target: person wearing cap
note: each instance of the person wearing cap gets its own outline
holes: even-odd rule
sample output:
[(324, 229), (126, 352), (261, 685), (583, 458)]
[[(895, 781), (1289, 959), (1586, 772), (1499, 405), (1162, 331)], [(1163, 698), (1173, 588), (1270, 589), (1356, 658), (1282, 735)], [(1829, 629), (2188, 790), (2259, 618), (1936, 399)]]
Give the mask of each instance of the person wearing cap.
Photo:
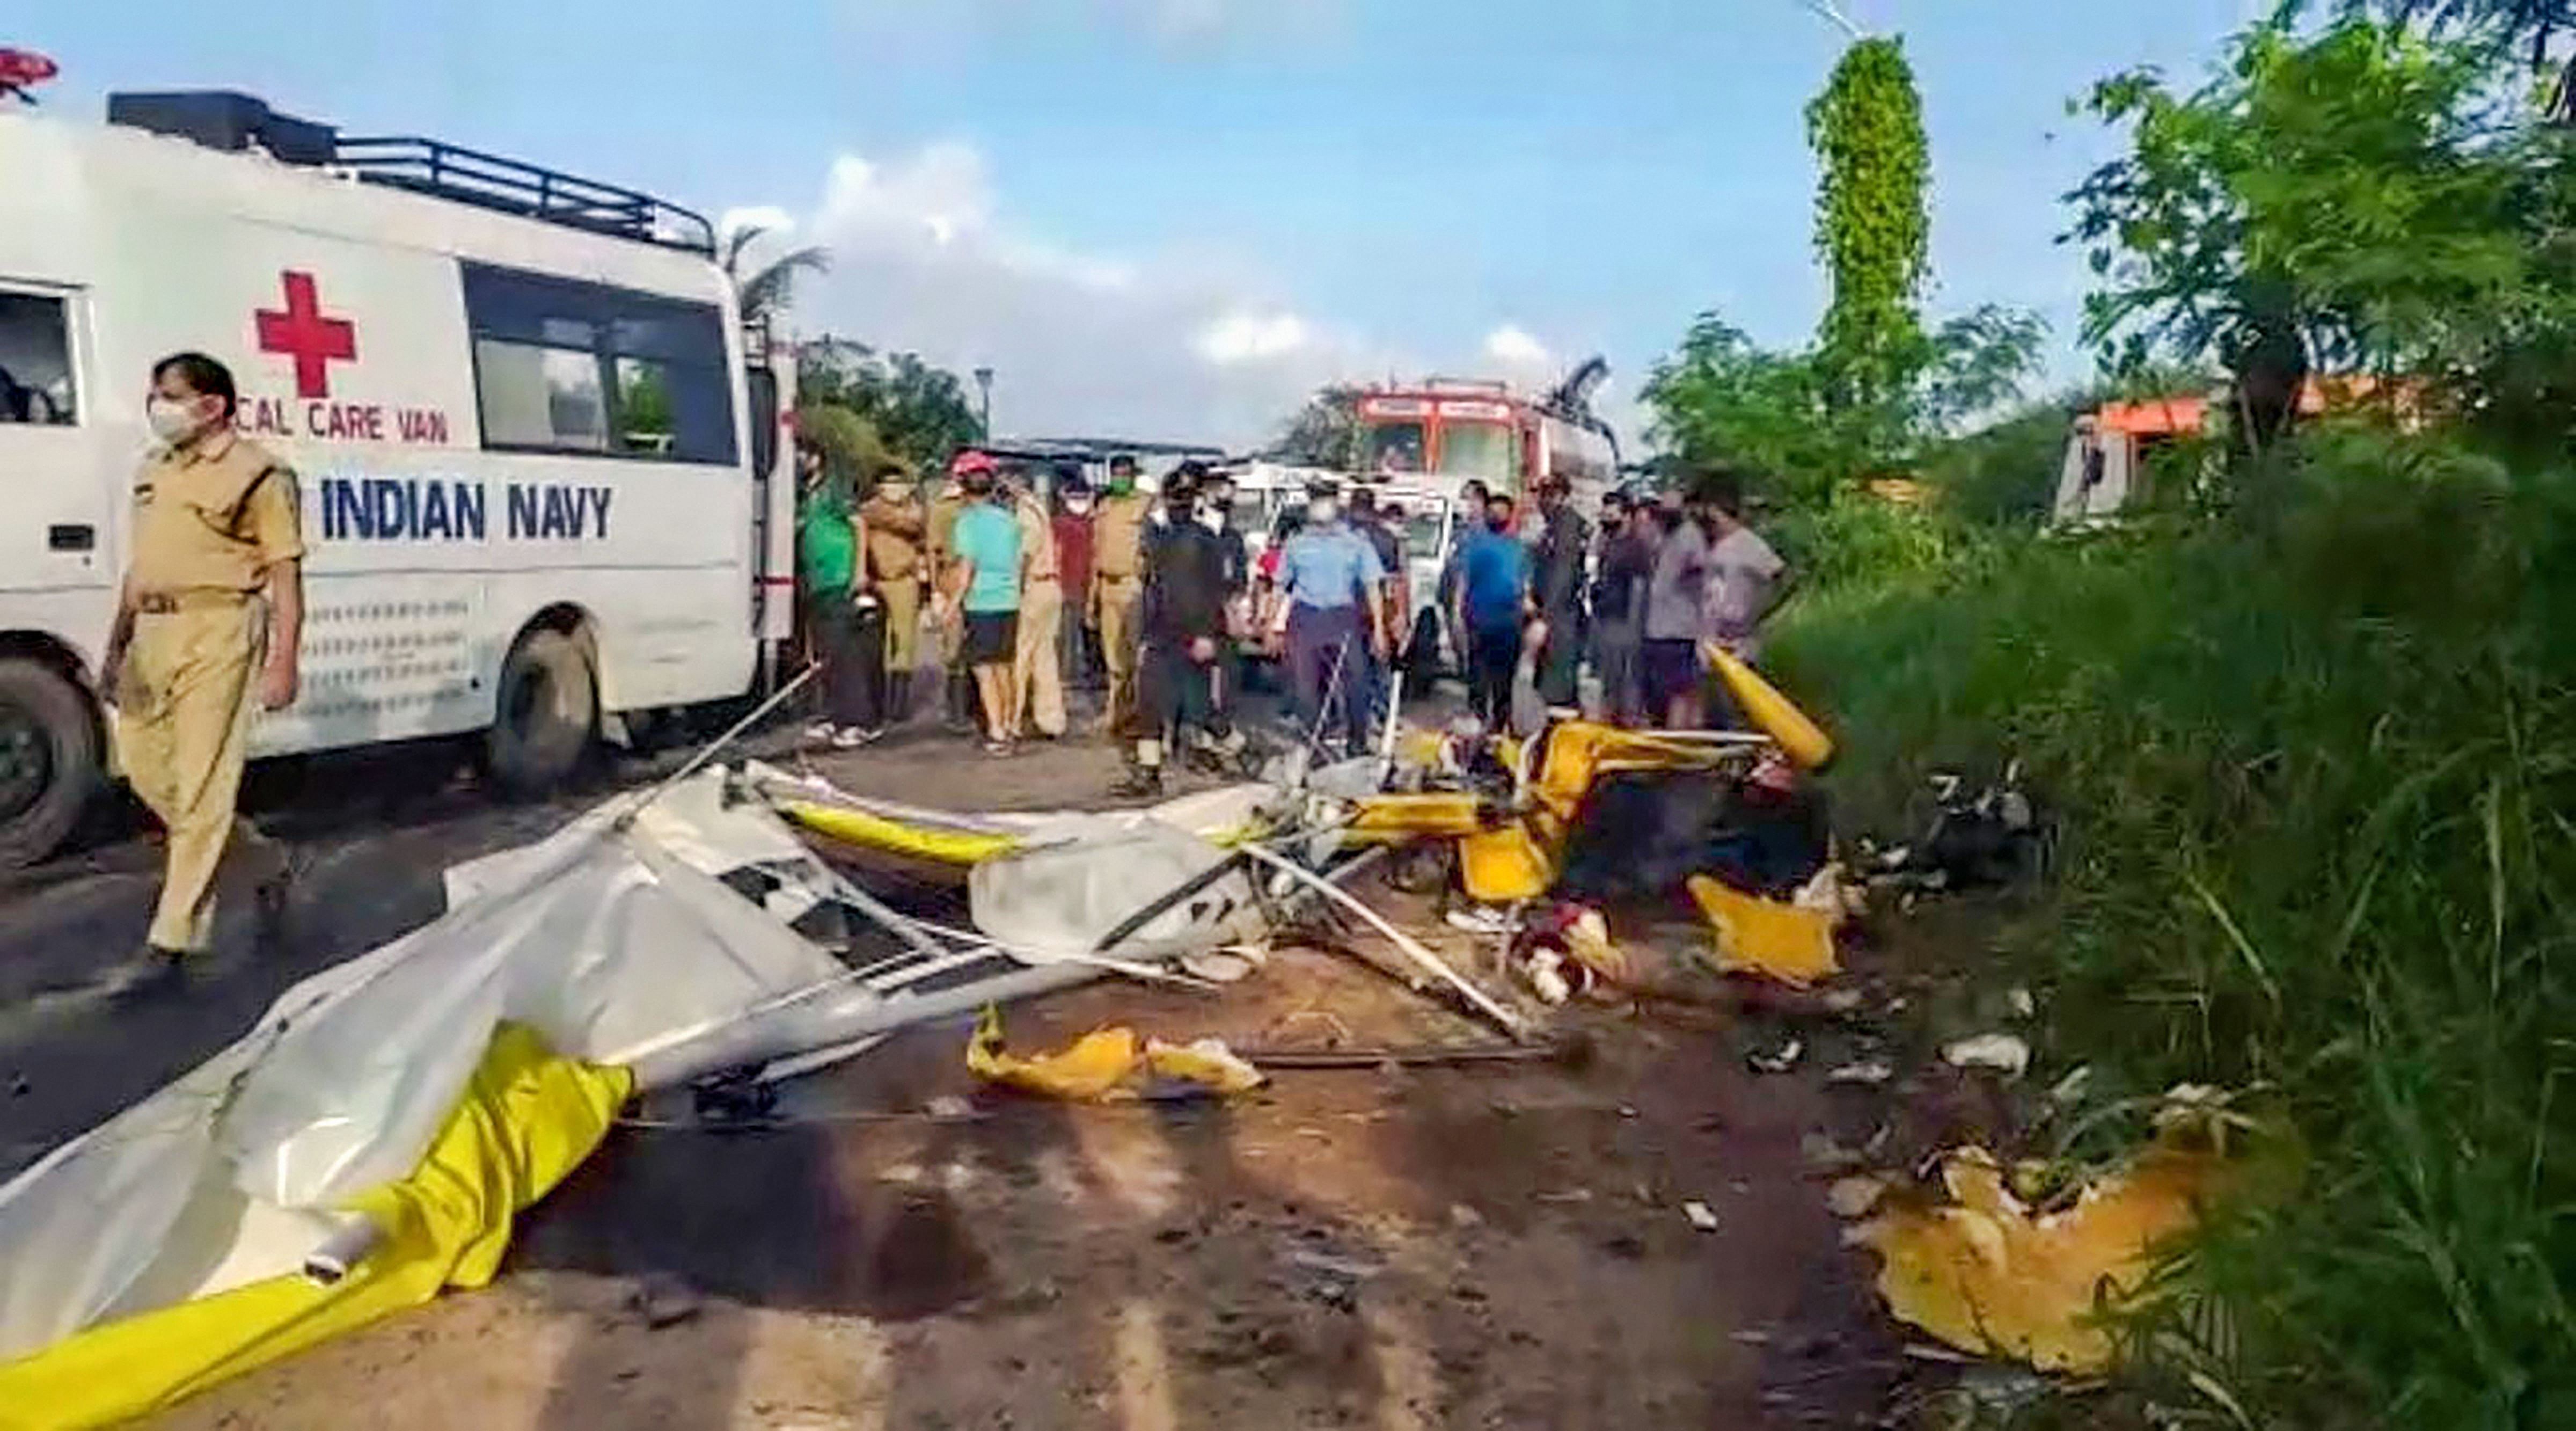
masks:
[(1063, 473), (1056, 488), (1057, 507), (1052, 523), (1061, 587), (1070, 596), (1059, 623), (1060, 669), (1066, 684), (1088, 690), (1094, 688), (1096, 645), (1090, 624), (1089, 595), (1092, 578), (1093, 521), (1091, 489), (1078, 470)]
[(1221, 756), (1239, 752), (1245, 743), (1227, 715), (1231, 678), (1227, 647), (1227, 605), (1233, 590), (1233, 561), (1219, 532), (1203, 519), (1206, 502), (1198, 471), (1183, 469), (1167, 480), (1161, 494), (1168, 520), (1148, 548), (1145, 590), (1139, 606), (1142, 646), (1139, 679), (1140, 713), (1131, 769), (1112, 793), (1122, 798), (1145, 798), (1161, 794), (1166, 753), (1200, 737)]
[(1305, 524), (1282, 548), (1278, 579), (1285, 602), (1281, 634), (1289, 667), (1294, 714), (1301, 730), (1323, 737), (1350, 753), (1367, 747), (1367, 709), (1363, 684), (1367, 657), (1384, 660), (1389, 650), (1383, 601), (1386, 572), (1372, 544), (1344, 522), (1337, 493), (1327, 484), (1310, 487)]
[(875, 474), (874, 490), (858, 511), (864, 532), (867, 574), (882, 605), (885, 625), (885, 718), (897, 725), (908, 719), (912, 711), (912, 684), (920, 663), (920, 635), (924, 580), (928, 573), (925, 545), (927, 527), (924, 509), (916, 493), (911, 471), (898, 460), (888, 459)]
[(1532, 596), (1546, 632), (1536, 668), (1539, 699), (1559, 716), (1573, 713), (1579, 701), (1579, 673), (1586, 626), (1586, 574), (1591, 534), (1587, 522), (1570, 506), (1570, 482), (1552, 473), (1540, 483), (1537, 527), (1532, 548)]
[(985, 720), (987, 754), (1010, 755), (1019, 733), (1020, 715), (1015, 679), (1018, 618), (1025, 561), (1021, 525), (999, 480), (998, 464), (987, 454), (971, 451), (960, 455), (953, 465), (963, 497), (948, 540), (952, 556), (947, 571), (947, 589), (954, 606), (960, 661), (969, 671)]
[(1098, 634), (1108, 685), (1106, 725), (1113, 738), (1132, 737), (1137, 711), (1138, 611), (1143, 589), (1145, 537), (1153, 515), (1151, 502), (1137, 491), (1137, 461), (1122, 453), (1110, 461), (1107, 494), (1098, 504), (1093, 524), (1092, 577), (1087, 604), (1091, 624)]
[(1064, 606), (1060, 561), (1051, 519), (1031, 489), (1024, 471), (1014, 471), (1004, 479), (1004, 489), (1019, 527), (1022, 559), (1013, 677), (1013, 702), (1038, 737), (1060, 740), (1068, 729), (1060, 660), (1061, 623)]

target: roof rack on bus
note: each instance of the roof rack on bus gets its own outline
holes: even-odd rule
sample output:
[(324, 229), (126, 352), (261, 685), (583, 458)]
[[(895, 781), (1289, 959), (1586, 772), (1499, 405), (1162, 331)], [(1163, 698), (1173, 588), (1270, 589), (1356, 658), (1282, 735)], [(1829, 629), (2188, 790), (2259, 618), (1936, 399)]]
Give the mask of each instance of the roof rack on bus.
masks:
[(427, 138), (412, 136), (337, 137), (333, 165), (365, 181), (454, 200), (601, 234), (714, 255), (715, 227), (702, 214), (634, 190)]
[(334, 126), (279, 113), (259, 98), (235, 91), (117, 92), (108, 97), (108, 123), (179, 137), (222, 152), (256, 151), (284, 164), (335, 169), (358, 179), (611, 236), (714, 256), (715, 228), (704, 216), (642, 192), (431, 139), (405, 136), (343, 137)]

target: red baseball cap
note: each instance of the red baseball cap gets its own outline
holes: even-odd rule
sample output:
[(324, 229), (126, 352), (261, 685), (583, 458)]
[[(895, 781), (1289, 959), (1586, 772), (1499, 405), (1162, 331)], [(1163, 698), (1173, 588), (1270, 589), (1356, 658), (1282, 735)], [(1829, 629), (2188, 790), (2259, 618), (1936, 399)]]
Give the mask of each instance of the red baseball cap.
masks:
[(949, 470), (950, 476), (960, 478), (979, 473), (993, 473), (998, 471), (998, 462), (989, 454), (979, 450), (969, 449), (960, 452), (953, 458)]

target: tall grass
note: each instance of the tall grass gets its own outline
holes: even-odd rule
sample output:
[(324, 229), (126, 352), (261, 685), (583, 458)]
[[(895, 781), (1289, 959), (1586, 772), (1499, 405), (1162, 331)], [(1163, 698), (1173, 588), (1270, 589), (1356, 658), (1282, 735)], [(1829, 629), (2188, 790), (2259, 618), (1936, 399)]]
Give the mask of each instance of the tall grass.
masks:
[(1845, 748), (1839, 795), (1856, 818), (1890, 820), (1928, 764), (2022, 758), (2064, 822), (2056, 893), (2002, 936), (2012, 974), (2046, 990), (2049, 1051), (2059, 1066), (2093, 1065), (2095, 1097), (2116, 1100), (2189, 1080), (2251, 1091), (2305, 1149), (2296, 1195), (2253, 1202), (2209, 1228), (2190, 1272), (2226, 1311), (2224, 1343), (2165, 1341), (2133, 1374), (2228, 1424), (2429, 1428), (2576, 1426), (2576, 807), (2576, 482), (2561, 472), (2517, 477), (2455, 448), (2330, 434), (2220, 521), (2080, 540), (2001, 537), (1951, 542), (1945, 562), (1821, 590), (1792, 611), (1777, 647), (1784, 680), (1837, 719)]

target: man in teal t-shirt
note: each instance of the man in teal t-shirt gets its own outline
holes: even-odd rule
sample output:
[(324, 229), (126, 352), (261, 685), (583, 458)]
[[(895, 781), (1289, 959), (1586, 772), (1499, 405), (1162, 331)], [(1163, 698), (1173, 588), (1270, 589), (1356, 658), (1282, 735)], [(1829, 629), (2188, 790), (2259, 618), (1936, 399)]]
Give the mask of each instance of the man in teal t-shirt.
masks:
[(1018, 691), (1013, 677), (1024, 556), (1019, 525), (1013, 512), (995, 501), (997, 466), (988, 454), (970, 451), (959, 455), (951, 469), (964, 489), (967, 505), (960, 511), (950, 545), (954, 556), (948, 583), (962, 613), (962, 659), (972, 669), (988, 723), (986, 751), (994, 755), (1009, 755), (1019, 727)]

